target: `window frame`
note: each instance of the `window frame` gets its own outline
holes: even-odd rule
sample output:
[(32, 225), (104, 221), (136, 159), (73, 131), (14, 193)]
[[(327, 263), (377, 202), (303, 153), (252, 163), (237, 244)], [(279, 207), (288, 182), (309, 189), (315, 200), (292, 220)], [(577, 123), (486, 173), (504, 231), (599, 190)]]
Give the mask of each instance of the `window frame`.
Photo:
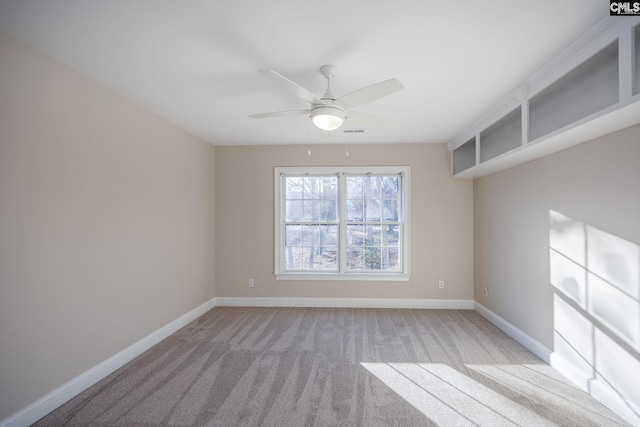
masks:
[[(410, 181), (410, 166), (347, 166), (345, 167), (274, 167), (274, 275), (277, 280), (333, 280), (382, 281), (408, 281), (410, 277), (410, 211), (410, 198), (411, 192)], [(346, 212), (346, 177), (350, 175), (357, 175), (362, 176), (367, 174), (374, 175), (401, 175), (400, 193), (400, 216), (398, 220), (401, 235), (399, 248), (400, 252), (400, 271), (347, 271), (346, 266), (346, 225), (353, 221), (347, 221)], [(285, 188), (285, 176), (306, 176), (329, 176), (334, 175), (338, 177), (338, 207), (337, 211), (338, 237), (337, 248), (340, 260), (337, 271), (286, 271), (284, 264), (285, 238)]]

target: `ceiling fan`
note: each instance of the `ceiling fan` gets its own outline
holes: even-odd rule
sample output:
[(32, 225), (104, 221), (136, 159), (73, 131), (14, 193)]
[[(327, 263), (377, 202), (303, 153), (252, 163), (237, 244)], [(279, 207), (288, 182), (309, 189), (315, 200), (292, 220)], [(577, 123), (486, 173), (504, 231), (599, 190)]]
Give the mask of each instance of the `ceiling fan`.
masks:
[(331, 131), (339, 128), (347, 117), (376, 124), (386, 124), (388, 120), (367, 113), (351, 110), (351, 108), (373, 101), (392, 94), (404, 88), (398, 80), (392, 79), (380, 82), (360, 89), (338, 98), (333, 95), (330, 86), (331, 79), (335, 76), (337, 69), (334, 65), (324, 65), (320, 68), (320, 72), (327, 80), (327, 88), (323, 96), (319, 98), (301, 86), (272, 70), (265, 69), (258, 71), (263, 75), (282, 88), (311, 104), (310, 109), (253, 114), (248, 117), (261, 118), (305, 114), (309, 114), (314, 125), (323, 130)]

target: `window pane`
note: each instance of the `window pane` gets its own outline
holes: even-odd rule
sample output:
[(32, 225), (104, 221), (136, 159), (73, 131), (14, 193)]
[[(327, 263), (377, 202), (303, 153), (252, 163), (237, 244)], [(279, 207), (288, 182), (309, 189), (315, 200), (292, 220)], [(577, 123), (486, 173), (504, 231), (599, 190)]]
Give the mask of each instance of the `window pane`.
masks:
[(333, 245), (328, 247), (321, 247), (307, 248), (308, 260), (309, 269), (316, 270), (337, 270), (337, 248)]
[(387, 199), (383, 201), (384, 205), (383, 212), (383, 220), (392, 221), (398, 221), (399, 204), (397, 199)]
[(389, 270), (391, 271), (400, 269), (399, 258), (399, 225), (382, 224), (380, 225), (347, 225), (347, 268), (350, 270), (375, 270), (379, 271), (384, 270)]
[(364, 263), (363, 252), (362, 248), (349, 247), (347, 251), (347, 268), (350, 270), (360, 270), (364, 269)]
[(368, 199), (374, 199), (380, 197), (380, 185), (381, 177), (364, 177), (365, 183), (365, 197)]
[(323, 246), (336, 246), (338, 239), (338, 230), (337, 226), (333, 225), (325, 225), (320, 227), (321, 232), (320, 237), (320, 244)]
[(289, 247), (285, 250), (287, 254), (286, 267), (289, 270), (310, 270), (314, 271), (323, 270), (337, 270), (337, 250), (336, 246), (328, 246), (324, 247), (318, 246), (303, 246), (301, 247)]
[(364, 232), (364, 226), (360, 225), (347, 225), (347, 246), (364, 246), (364, 241), (366, 236)]
[(319, 221), (319, 212), (318, 208), (319, 204), (318, 200), (303, 200), (303, 221)]
[(337, 204), (335, 200), (322, 200), (320, 206), (320, 212), (319, 221), (336, 221), (337, 217)]
[(377, 200), (366, 200), (366, 208), (365, 210), (366, 214), (366, 221), (381, 221), (380, 205), (380, 201), (376, 199)]
[(285, 216), (285, 221), (294, 221), (298, 222), (303, 221), (336, 221), (337, 217), (337, 177), (286, 177)]
[(286, 246), (300, 246), (302, 243), (302, 227), (298, 225), (285, 225), (285, 241)]
[(301, 221), (303, 217), (303, 207), (302, 200), (286, 200), (286, 221)]
[(399, 183), (399, 176), (385, 176), (382, 180), (382, 190), (383, 198), (388, 199), (398, 199)]
[(347, 199), (357, 199), (363, 197), (363, 177), (347, 177), (346, 181), (347, 193)]
[(303, 260), (302, 251), (302, 247), (293, 247), (289, 246), (285, 248), (285, 261), (286, 269), (290, 270), (297, 269), (302, 269), (302, 258)]
[(381, 270), (381, 247), (365, 247), (361, 248), (355, 247), (349, 247), (347, 251), (347, 268), (351, 270)]
[(303, 192), (303, 183), (302, 178), (298, 177), (287, 177), (286, 180), (286, 199), (301, 199)]
[(399, 176), (395, 175), (389, 176), (375, 176), (347, 177), (347, 220), (358, 221), (375, 221), (388, 220), (397, 221), (399, 212)]
[(337, 243), (337, 225), (285, 225), (285, 268), (288, 270), (307, 270), (311, 271), (328, 270), (337, 271), (338, 267)]
[(315, 246), (319, 245), (319, 237), (317, 231), (317, 226), (305, 225), (302, 232), (302, 246)]
[(365, 229), (366, 234), (365, 241), (365, 246), (377, 246), (377, 247), (381, 246), (382, 241), (381, 240), (381, 226), (378, 225), (374, 226), (366, 226)]
[(335, 200), (337, 197), (337, 177), (323, 177), (320, 184), (321, 186), (321, 198), (327, 200), (331, 200), (331, 199)]
[(324, 246), (328, 245), (335, 246), (337, 241), (337, 225), (306, 225), (302, 226), (302, 233), (301, 245), (306, 246)]
[(364, 218), (363, 209), (364, 211), (364, 201), (361, 199), (351, 199), (347, 201), (347, 220), (354, 221), (362, 221)]
[(392, 225), (387, 224), (383, 226), (382, 235), (382, 246), (398, 248), (399, 246), (399, 241), (400, 231), (399, 233), (400, 226), (396, 224)]
[(317, 177), (303, 177), (303, 198), (308, 199), (317, 198)]
[(400, 271), (399, 256), (399, 250), (396, 248), (384, 248), (382, 256), (382, 270), (396, 271)]

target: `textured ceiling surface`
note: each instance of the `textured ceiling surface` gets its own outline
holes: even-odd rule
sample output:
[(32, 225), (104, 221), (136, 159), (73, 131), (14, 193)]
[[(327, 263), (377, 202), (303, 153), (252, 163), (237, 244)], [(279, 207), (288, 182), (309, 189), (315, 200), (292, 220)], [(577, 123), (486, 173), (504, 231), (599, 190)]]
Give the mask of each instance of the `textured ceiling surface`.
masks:
[[(160, 0), (0, 0), (0, 30), (96, 81), (185, 130), (215, 145), (303, 144), (316, 143), (428, 143), (447, 142), (588, 29), (608, 15), (608, 4), (600, 0), (461, 0), (454, 2), (423, 0), (371, 1), (361, 2), (328, 0), (316, 3), (297, 0), (180, 1)], [(257, 72), (261, 69), (272, 69), (321, 97), (327, 83), (318, 70), (322, 64), (335, 64), (338, 70), (331, 87), (337, 97), (382, 80), (397, 78), (406, 89), (355, 109), (394, 120), (398, 126), (390, 128), (349, 120), (338, 131), (326, 132), (315, 129), (306, 115), (259, 119), (248, 118), (248, 114), (308, 108), (309, 104), (282, 90)]]

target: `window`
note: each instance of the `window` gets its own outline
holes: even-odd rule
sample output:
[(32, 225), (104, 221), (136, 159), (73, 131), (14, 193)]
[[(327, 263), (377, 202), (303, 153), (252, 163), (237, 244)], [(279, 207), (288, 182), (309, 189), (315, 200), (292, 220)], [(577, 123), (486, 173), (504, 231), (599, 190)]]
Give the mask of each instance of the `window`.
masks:
[(409, 167), (389, 167), (275, 168), (275, 272), (277, 279), (292, 280), (408, 280), (409, 276)]

